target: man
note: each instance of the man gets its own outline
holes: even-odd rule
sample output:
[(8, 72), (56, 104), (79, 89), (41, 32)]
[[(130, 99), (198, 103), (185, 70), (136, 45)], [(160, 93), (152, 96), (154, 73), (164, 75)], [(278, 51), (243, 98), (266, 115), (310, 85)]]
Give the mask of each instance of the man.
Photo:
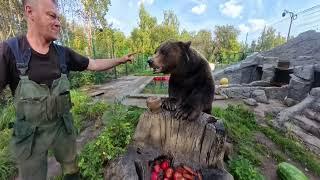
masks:
[(72, 117), (70, 111), (71, 107), (70, 94), (70, 84), (66, 75), (70, 71), (81, 71), (85, 70), (98, 71), (106, 70), (123, 63), (133, 60), (133, 53), (118, 59), (104, 60), (91, 60), (76, 53), (70, 49), (54, 44), (53, 41), (57, 39), (60, 31), (60, 25), (57, 3), (55, 0), (23, 0), (24, 11), (27, 22), (28, 30), (26, 35), (9, 40), (0, 44), (0, 94), (7, 84), (9, 85), (14, 96), (14, 102), (16, 110), (16, 120), (13, 127), (13, 134), (11, 142), (12, 154), (16, 160), (20, 176), (24, 180), (45, 180), (47, 176), (47, 159), (48, 149), (52, 149), (57, 161), (61, 164), (64, 175), (64, 179), (79, 179), (79, 171), (76, 160), (76, 153), (75, 134)]

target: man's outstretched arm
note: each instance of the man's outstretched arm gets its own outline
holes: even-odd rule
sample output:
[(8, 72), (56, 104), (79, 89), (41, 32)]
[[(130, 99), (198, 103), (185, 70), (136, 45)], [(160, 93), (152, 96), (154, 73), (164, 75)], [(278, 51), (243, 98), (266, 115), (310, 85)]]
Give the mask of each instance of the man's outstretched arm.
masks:
[(100, 59), (92, 60), (94, 59), (89, 59), (89, 63), (87, 69), (87, 70), (94, 71), (104, 71), (112, 68), (118, 65), (125, 63), (129, 61), (130, 63), (134, 58), (134, 54), (136, 53), (131, 53), (133, 54), (129, 54), (121, 58), (109, 59)]

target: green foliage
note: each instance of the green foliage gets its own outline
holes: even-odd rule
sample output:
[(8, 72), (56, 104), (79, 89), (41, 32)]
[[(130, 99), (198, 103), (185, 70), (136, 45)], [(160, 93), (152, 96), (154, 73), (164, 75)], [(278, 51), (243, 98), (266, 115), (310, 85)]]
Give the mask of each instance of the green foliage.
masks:
[(260, 129), (263, 133), (280, 147), (282, 151), (286, 153), (290, 157), (295, 160), (303, 164), (309, 169), (318, 175), (320, 175), (320, 159), (316, 157), (313, 153), (309, 152), (305, 147), (296, 141), (293, 140), (289, 138), (284, 134), (268, 127), (260, 127)]
[(0, 109), (0, 131), (4, 129), (9, 128), (9, 124), (10, 122), (14, 122), (15, 116), (15, 109), (13, 104), (10, 100), (7, 105), (2, 109)]
[(168, 86), (167, 82), (165, 85), (163, 82), (159, 82), (155, 83), (156, 82), (152, 82), (150, 83), (143, 89), (142, 93), (147, 94), (168, 94)]
[(275, 29), (272, 27), (268, 27), (268, 28), (263, 30), (259, 38), (257, 44), (256, 41), (253, 41), (250, 48), (251, 51), (266, 51), (283, 44), (286, 42), (286, 38), (281, 36), (281, 35), (278, 31), (278, 34), (276, 34), (276, 29)]
[(93, 99), (88, 96), (84, 93), (79, 91), (73, 90), (71, 92), (71, 98), (73, 105), (73, 107), (71, 111), (73, 115), (74, 119), (74, 123), (77, 130), (80, 132), (87, 121), (97, 121), (101, 120), (102, 114), (106, 111), (108, 107), (107, 106), (104, 102), (99, 102), (101, 101), (94, 102)]
[(0, 179), (10, 179), (15, 174), (16, 170), (13, 160), (11, 158), (8, 147), (12, 132), (8, 129), (4, 129), (0, 131)]
[(85, 178), (92, 179), (103, 179), (103, 167), (107, 162), (116, 157), (124, 152), (126, 147), (130, 142), (135, 128), (138, 122), (138, 118), (139, 118), (143, 110), (133, 107), (126, 107), (120, 104), (116, 104), (111, 106), (105, 114), (104, 117), (107, 122), (107, 126), (96, 140), (86, 145), (83, 151), (81, 152), (80, 157), (79, 165), (81, 173)]
[(259, 171), (259, 170), (252, 165), (250, 161), (241, 156), (238, 156), (230, 161), (229, 162), (230, 173), (234, 176), (235, 180), (263, 180), (265, 179)]
[(241, 142), (246, 140), (252, 138), (253, 132), (256, 129), (257, 125), (255, 119), (254, 114), (240, 105), (236, 106), (229, 105), (226, 110), (224, 110), (220, 108), (214, 108), (213, 110), (213, 114), (218, 117), (222, 119), (226, 127), (228, 135), (235, 141), (240, 143)]

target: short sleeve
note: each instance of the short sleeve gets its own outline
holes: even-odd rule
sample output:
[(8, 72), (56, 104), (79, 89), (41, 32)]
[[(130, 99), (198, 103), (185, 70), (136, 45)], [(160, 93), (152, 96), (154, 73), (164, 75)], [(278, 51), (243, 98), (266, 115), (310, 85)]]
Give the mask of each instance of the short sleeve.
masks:
[(0, 43), (0, 93), (1, 93), (8, 83), (8, 65), (5, 53), (5, 45), (4, 43)]
[(89, 58), (88, 58), (77, 53), (69, 48), (66, 48), (66, 55), (67, 59), (66, 59), (69, 72), (70, 71), (83, 71), (87, 69), (89, 62)]

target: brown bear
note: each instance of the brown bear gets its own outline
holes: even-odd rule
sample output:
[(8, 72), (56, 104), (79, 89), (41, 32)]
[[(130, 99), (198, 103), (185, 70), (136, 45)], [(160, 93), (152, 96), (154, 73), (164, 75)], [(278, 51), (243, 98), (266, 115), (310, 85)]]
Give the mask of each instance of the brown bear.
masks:
[(171, 41), (166, 41), (157, 48), (154, 56), (148, 60), (149, 66), (154, 69), (154, 73), (161, 73), (170, 74), (169, 87), (169, 98), (165, 98), (162, 102), (162, 108), (175, 112), (174, 115), (177, 119), (197, 120), (201, 112), (211, 114), (212, 104), (214, 97), (214, 82), (209, 64), (205, 58), (200, 55), (197, 51), (190, 47), (191, 42)]

